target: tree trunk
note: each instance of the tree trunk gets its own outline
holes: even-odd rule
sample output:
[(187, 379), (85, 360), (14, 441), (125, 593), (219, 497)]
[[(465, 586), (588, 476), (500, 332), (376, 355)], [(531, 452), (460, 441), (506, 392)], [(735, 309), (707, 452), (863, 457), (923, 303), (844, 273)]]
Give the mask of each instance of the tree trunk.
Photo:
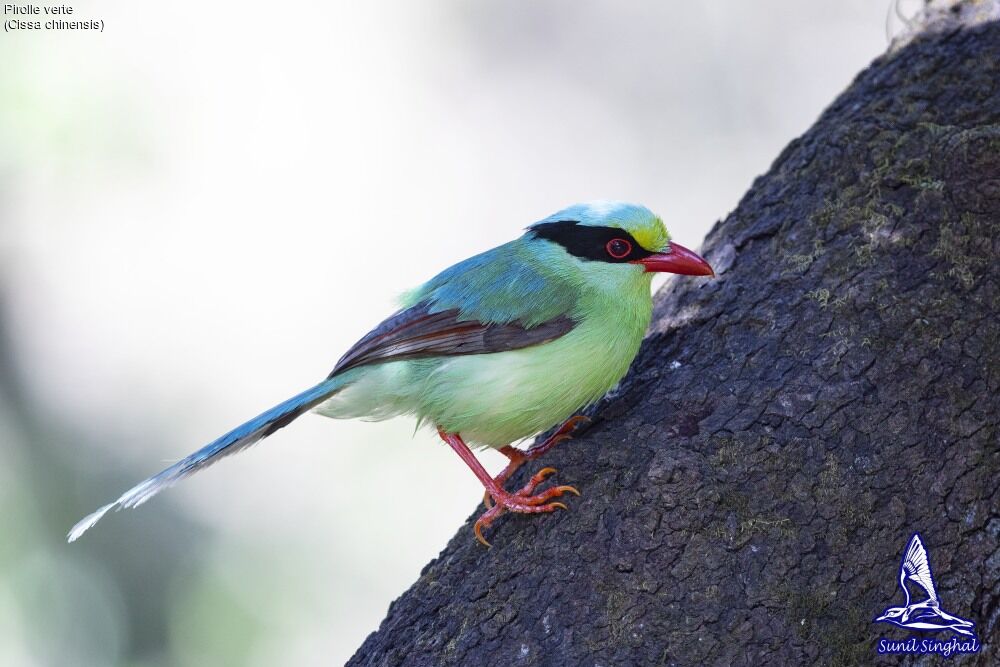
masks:
[[(491, 531), (491, 550), (476, 543), (468, 522), (398, 601), (349, 665), (666, 665), (849, 664), (878, 662), (878, 638), (909, 639), (911, 632), (871, 621), (887, 606), (904, 604), (898, 578), (902, 551), (915, 531), (926, 545), (943, 609), (974, 621), (982, 647), (977, 654), (953, 656), (958, 664), (1000, 664), (1000, 362), (1000, 270), (1000, 22), (980, 26), (917, 39), (899, 52), (879, 58), (755, 183), (734, 212), (711, 230), (702, 248), (720, 275), (714, 280), (676, 279), (658, 294), (652, 331), (620, 389), (597, 405), (592, 424), (573, 441), (558, 446), (543, 460), (584, 494), (567, 511), (543, 516), (504, 516)], [(510, 486), (518, 486), (536, 466), (526, 466)], [(916, 659), (890, 656), (887, 665)]]

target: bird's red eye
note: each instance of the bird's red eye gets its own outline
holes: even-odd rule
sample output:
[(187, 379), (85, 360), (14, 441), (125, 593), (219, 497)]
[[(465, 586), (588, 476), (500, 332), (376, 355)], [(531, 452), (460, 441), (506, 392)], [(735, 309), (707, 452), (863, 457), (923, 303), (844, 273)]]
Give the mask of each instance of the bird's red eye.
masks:
[(627, 239), (616, 238), (609, 241), (606, 245), (606, 250), (610, 256), (616, 259), (621, 259), (629, 255), (632, 250), (632, 245)]

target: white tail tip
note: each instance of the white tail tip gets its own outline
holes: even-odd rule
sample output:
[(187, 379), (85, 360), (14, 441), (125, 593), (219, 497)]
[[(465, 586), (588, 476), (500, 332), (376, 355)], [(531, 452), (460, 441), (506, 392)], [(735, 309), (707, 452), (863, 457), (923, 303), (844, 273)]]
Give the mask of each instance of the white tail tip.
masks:
[(103, 506), (89, 515), (85, 517), (72, 527), (67, 536), (67, 540), (70, 544), (75, 541), (102, 518), (104, 514), (117, 505), (117, 502)]

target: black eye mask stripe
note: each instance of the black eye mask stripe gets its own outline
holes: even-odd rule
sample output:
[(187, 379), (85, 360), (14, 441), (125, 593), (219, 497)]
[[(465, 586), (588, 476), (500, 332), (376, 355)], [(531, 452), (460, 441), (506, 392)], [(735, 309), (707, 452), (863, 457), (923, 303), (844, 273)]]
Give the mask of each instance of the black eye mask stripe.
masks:
[[(624, 263), (636, 261), (656, 254), (645, 249), (627, 232), (621, 228), (583, 225), (571, 220), (535, 224), (528, 229), (535, 237), (552, 241), (559, 244), (569, 253), (582, 259), (612, 263)], [(619, 258), (612, 257), (605, 247), (612, 239), (624, 239), (632, 245), (631, 253)]]

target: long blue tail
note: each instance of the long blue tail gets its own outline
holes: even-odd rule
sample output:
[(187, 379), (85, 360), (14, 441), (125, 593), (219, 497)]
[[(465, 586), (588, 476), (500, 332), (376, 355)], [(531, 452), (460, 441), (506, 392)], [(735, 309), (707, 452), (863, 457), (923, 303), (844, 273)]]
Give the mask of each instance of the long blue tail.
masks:
[(287, 400), (234, 429), (155, 475), (141, 482), (121, 495), (116, 501), (100, 508), (77, 523), (68, 534), (68, 541), (73, 542), (103, 517), (111, 509), (131, 508), (140, 505), (162, 490), (224, 457), (241, 451), (285, 426), (341, 389), (347, 383), (342, 375), (333, 377)]

